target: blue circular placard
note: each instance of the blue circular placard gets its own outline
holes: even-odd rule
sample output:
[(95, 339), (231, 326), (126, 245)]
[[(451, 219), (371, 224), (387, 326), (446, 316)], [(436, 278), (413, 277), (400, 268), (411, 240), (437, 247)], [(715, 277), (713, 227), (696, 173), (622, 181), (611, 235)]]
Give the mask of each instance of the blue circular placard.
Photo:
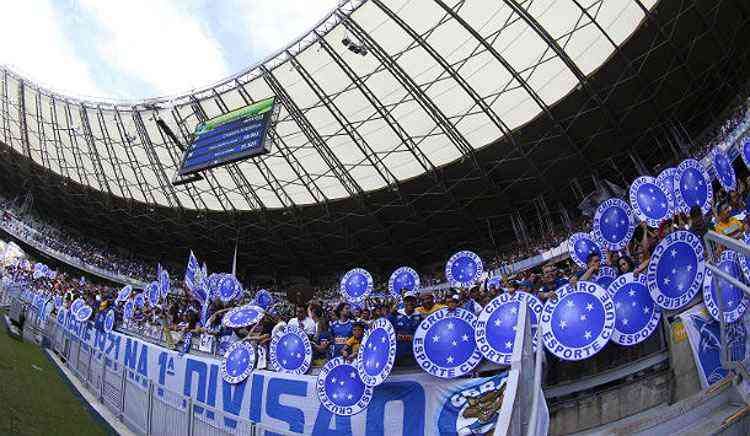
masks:
[(127, 301), (131, 294), (132, 290), (132, 286), (128, 285), (126, 285), (119, 291), (118, 292), (116, 300), (118, 302), (122, 302)]
[(710, 212), (713, 199), (713, 194), (710, 180), (705, 170), (699, 162), (693, 159), (687, 159), (681, 163), (677, 168), (674, 181), (675, 205), (675, 212), (680, 211), (688, 213), (691, 207), (697, 205), (703, 210), (704, 214)]
[(110, 309), (107, 314), (104, 321), (104, 331), (106, 332), (110, 332), (114, 329), (115, 319), (115, 314), (114, 310)]
[(600, 246), (596, 241), (593, 236), (588, 233), (575, 233), (569, 237), (567, 243), (569, 252), (572, 260), (580, 267), (586, 268), (588, 259), (591, 254), (595, 254), (602, 258), (603, 254)]
[(93, 312), (92, 308), (87, 305), (83, 305), (79, 310), (75, 312), (75, 317), (77, 321), (82, 322), (88, 321), (88, 320), (91, 316)]
[(395, 297), (397, 296), (401, 296), (401, 290), (406, 289), (407, 292), (419, 290), (420, 286), (420, 278), (417, 272), (413, 269), (406, 266), (402, 266), (395, 270), (390, 276), (388, 283), (388, 289), (390, 294)]
[(615, 322), (615, 310), (614, 303), (605, 289), (593, 282), (579, 281), (574, 288), (571, 284), (564, 285), (556, 291), (557, 297), (548, 300), (544, 307), (541, 318), (541, 327), (545, 333), (543, 339), (546, 347), (551, 353), (564, 360), (576, 361), (588, 358), (600, 351), (608, 342), (613, 334)]
[(63, 308), (59, 310), (57, 316), (57, 323), (64, 326), (65, 322), (65, 318), (68, 312), (66, 309)]
[(459, 377), (473, 370), (482, 359), (482, 355), (477, 345), (475, 337), (475, 331), (477, 324), (477, 318), (472, 312), (459, 308), (452, 312), (445, 308), (437, 311), (425, 318), (419, 325), (413, 337), (413, 353), (416, 360), (422, 369), (432, 375), (442, 378), (454, 378)]
[(54, 305), (57, 310), (59, 310), (63, 305), (64, 301), (62, 296), (58, 295), (54, 297)]
[(479, 279), (483, 272), (483, 263), (480, 257), (471, 251), (465, 250), (455, 253), (447, 262), (445, 268), (445, 275), (448, 283), (458, 286), (465, 287), (471, 286)]
[(213, 300), (219, 298), (219, 286), (220, 282), (223, 277), (223, 274), (217, 273), (213, 273), (209, 275), (207, 280), (208, 292), (209, 298)]
[(734, 191), (737, 187), (735, 170), (734, 169), (731, 162), (724, 151), (717, 147), (711, 152), (711, 162), (717, 175), (717, 178), (720, 184), (725, 191)]
[(225, 274), (220, 280), (218, 286), (218, 293), (219, 297), (223, 302), (227, 303), (239, 297), (240, 293), (241, 295), (242, 288), (239, 282), (236, 277), (230, 274)]
[[(743, 291), (720, 277), (713, 277), (712, 271), (707, 269), (703, 283), (703, 297), (706, 308), (710, 315), (718, 321), (720, 309), (717, 286), (721, 289), (724, 311), (724, 321), (727, 323), (733, 323), (742, 317), (745, 312), (750, 301), (745, 295)], [(717, 267), (722, 271), (728, 274), (739, 281), (742, 281), (740, 267), (740, 262), (738, 254), (731, 250), (724, 250), (719, 257)]]
[(252, 305), (244, 305), (246, 306), (237, 307), (232, 309), (223, 316), (222, 323), (229, 328), (241, 328), (253, 325), (263, 318), (265, 312), (260, 307)]
[(517, 290), (514, 294), (502, 293), (487, 304), (479, 314), (476, 332), (476, 340), (479, 350), (486, 359), (495, 363), (506, 365), (510, 365), (514, 346), (519, 305), (525, 302), (527, 306), (532, 330), (533, 348), (537, 347), (536, 331), (543, 307), (539, 299), (531, 294)]
[(674, 188), (675, 176), (677, 172), (676, 168), (672, 167), (669, 167), (665, 169), (656, 177), (657, 183), (664, 187), (669, 200), (670, 208), (673, 214), (675, 211), (675, 197)]
[(743, 139), (742, 142), (740, 153), (741, 156), (743, 161), (747, 167), (748, 168), (750, 168), (750, 137)]
[(160, 286), (159, 282), (154, 281), (150, 283), (147, 287), (145, 292), (148, 296), (148, 300), (152, 306), (157, 306), (159, 303), (162, 294), (161, 293)]
[[(746, 256), (738, 253), (738, 259), (746, 282), (750, 284), (750, 256)], [(750, 233), (745, 233), (743, 236), (743, 243), (750, 245)]]
[(373, 286), (373, 278), (367, 270), (360, 268), (354, 268), (346, 273), (342, 278), (340, 284), (340, 290), (345, 300), (351, 303), (362, 303), (372, 290)]
[(671, 310), (678, 309), (688, 304), (699, 291), (704, 279), (704, 250), (702, 242), (698, 236), (691, 232), (685, 231), (677, 231), (667, 235), (655, 248), (649, 261), (647, 272), (647, 280), (650, 293), (657, 305), (664, 309)]
[(309, 339), (306, 333), (296, 326), (288, 325), (279, 332), (273, 336), (269, 348), (270, 361), (273, 369), (280, 372), (291, 374), (301, 375), (307, 373), (310, 367), (312, 359), (312, 347)]
[(648, 176), (643, 176), (638, 178), (630, 185), (629, 196), (629, 200), (635, 215), (639, 220), (646, 222), (649, 227), (657, 228), (664, 221), (670, 218), (673, 214), (669, 197), (666, 192), (667, 188), (656, 179)]
[(599, 205), (594, 216), (592, 234), (596, 241), (604, 248), (610, 250), (619, 250), (627, 246), (634, 233), (635, 227), (632, 210), (626, 202), (618, 198), (610, 198)]
[(606, 290), (612, 282), (616, 279), (618, 275), (618, 271), (614, 268), (609, 266), (601, 266), (597, 274), (592, 281), (593, 281), (601, 286)]
[(171, 289), (171, 282), (169, 274), (167, 270), (162, 270), (158, 278), (159, 288), (162, 298), (166, 298), (169, 293)]
[(374, 387), (383, 383), (390, 374), (395, 361), (397, 345), (395, 331), (390, 321), (385, 318), (379, 318), (372, 323), (365, 333), (361, 342), (356, 364), (360, 378), (365, 385)]
[(136, 306), (140, 308), (143, 308), (145, 304), (146, 300), (145, 292), (143, 292), (136, 295), (133, 301)]
[(272, 306), (274, 302), (273, 296), (265, 289), (260, 289), (255, 296), (255, 303), (264, 310), (268, 310)]
[(636, 277), (631, 273), (626, 273), (617, 278), (607, 289), (615, 305), (616, 319), (614, 332), (612, 336), (612, 341), (620, 345), (635, 345), (647, 339), (658, 327), (661, 316), (661, 310), (655, 303), (649, 291), (646, 275), (642, 273)]
[(318, 374), (316, 388), (320, 403), (331, 413), (342, 416), (351, 416), (360, 412), (368, 406), (373, 394), (373, 388), (364, 384), (360, 378), (357, 369), (350, 363), (346, 362), (343, 357), (338, 357), (328, 361)]
[(75, 316), (78, 311), (79, 310), (85, 305), (85, 301), (83, 299), (79, 297), (71, 304), (70, 309), (71, 313)]
[(125, 302), (123, 309), (123, 319), (128, 320), (132, 319), (134, 313), (135, 307), (135, 306), (132, 300)]
[(221, 372), (223, 380), (230, 384), (236, 384), (240, 383), (246, 379), (252, 371), (255, 365), (256, 355), (253, 345), (246, 342), (235, 342), (227, 350), (221, 363)]

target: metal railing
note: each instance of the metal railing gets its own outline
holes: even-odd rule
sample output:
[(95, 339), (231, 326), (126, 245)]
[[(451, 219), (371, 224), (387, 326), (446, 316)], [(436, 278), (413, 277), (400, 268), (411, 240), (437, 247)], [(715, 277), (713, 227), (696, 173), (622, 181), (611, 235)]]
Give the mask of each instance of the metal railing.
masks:
[[(202, 403), (195, 405), (191, 397), (156, 385), (130, 369), (105, 357), (67, 332), (52, 316), (44, 320), (40, 331), (43, 336), (43, 344), (61, 357), (65, 365), (88, 391), (119, 420), (137, 435), (194, 436), (223, 435), (230, 436), (241, 435), (254, 436), (264, 434), (266, 429), (280, 435), (294, 434), (276, 429), (271, 429), (242, 417), (231, 414)], [(28, 313), (24, 330), (35, 328), (39, 323), (31, 309)]]
[(722, 287), (717, 285), (716, 280), (720, 278), (727, 281), (733, 286), (741, 290), (746, 297), (750, 297), (750, 287), (723, 271), (711, 262), (715, 255), (714, 244), (723, 246), (732, 250), (741, 256), (750, 256), (750, 245), (745, 244), (743, 241), (731, 238), (713, 231), (708, 231), (704, 237), (705, 245), (707, 256), (705, 263), (705, 267), (712, 273), (713, 287), (716, 291), (717, 295), (717, 304), (719, 313), (720, 331), (720, 361), (723, 368), (739, 373), (744, 379), (750, 381), (750, 374), (747, 368), (741, 360), (732, 359), (731, 350), (727, 345), (727, 323), (724, 315), (725, 311), (725, 306), (722, 291)]

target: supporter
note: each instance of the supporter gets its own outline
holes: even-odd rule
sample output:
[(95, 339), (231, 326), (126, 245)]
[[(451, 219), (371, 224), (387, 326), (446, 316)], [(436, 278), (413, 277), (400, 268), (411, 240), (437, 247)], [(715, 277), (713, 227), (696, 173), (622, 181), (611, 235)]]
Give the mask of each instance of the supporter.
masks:
[(349, 318), (349, 305), (346, 303), (341, 303), (336, 307), (335, 314), (337, 319), (332, 322), (330, 327), (331, 335), (333, 339), (333, 355), (337, 356), (340, 355), (342, 349), (346, 343), (347, 339), (352, 336), (352, 322)]
[(340, 354), (342, 356), (348, 361), (353, 361), (357, 356), (363, 336), (365, 324), (361, 322), (354, 322), (352, 325), (352, 336), (347, 339), (341, 349)]
[(634, 267), (632, 259), (630, 257), (623, 255), (617, 261), (617, 267), (619, 275), (625, 274), (634, 271)]
[(543, 266), (542, 271), (543, 271), (541, 288), (535, 293), (540, 300), (544, 301), (555, 296), (555, 291), (568, 282), (558, 276), (559, 270), (554, 264), (549, 263)]
[(329, 324), (322, 308), (318, 306), (314, 306), (311, 313), (314, 313), (314, 316), (317, 321), (316, 328), (316, 333), (311, 339), (311, 345), (313, 349), (313, 364), (320, 366), (324, 365), (326, 361), (330, 358), (331, 354), (332, 337)]
[(432, 292), (427, 291), (421, 294), (421, 305), (415, 309), (418, 313), (424, 316), (427, 316), (441, 309), (447, 307), (442, 304), (436, 304), (434, 296)]
[(731, 215), (731, 205), (728, 203), (722, 203), (718, 208), (714, 205), (713, 212), (716, 222), (714, 229), (716, 232), (732, 238), (736, 238), (743, 233), (744, 229), (742, 222), (738, 219), (732, 216)]
[(296, 327), (302, 330), (309, 336), (314, 336), (316, 332), (316, 324), (307, 314), (307, 309), (303, 306), (297, 306), (296, 311), (296, 316), (288, 321), (287, 325)]
[(417, 329), (423, 318), (420, 314), (415, 311), (417, 299), (414, 293), (410, 292), (404, 295), (403, 299), (404, 305), (403, 312), (398, 311), (397, 306), (394, 304), (391, 309), (391, 313), (388, 318), (395, 330), (397, 341), (397, 349), (396, 360), (401, 365), (409, 365), (414, 364), (412, 349), (413, 336)]

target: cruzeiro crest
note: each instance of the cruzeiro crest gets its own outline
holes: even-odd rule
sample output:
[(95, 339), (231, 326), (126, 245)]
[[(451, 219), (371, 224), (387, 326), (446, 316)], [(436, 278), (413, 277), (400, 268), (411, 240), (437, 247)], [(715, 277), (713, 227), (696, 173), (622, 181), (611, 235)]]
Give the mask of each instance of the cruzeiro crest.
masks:
[(459, 436), (482, 435), (490, 434), (495, 427), (502, 405), (506, 391), (508, 379), (508, 372), (504, 372), (493, 377), (478, 380), (474, 379), (462, 387), (449, 394), (440, 412), (438, 419), (438, 430), (440, 435), (455, 435)]
[[(723, 303), (724, 322), (733, 323), (742, 317), (746, 310), (749, 303), (748, 299), (742, 290), (736, 287), (729, 282), (719, 277), (714, 277), (711, 271), (707, 269), (703, 285), (703, 296), (707, 311), (714, 319), (719, 320), (720, 307), (719, 302), (718, 290), (720, 290)], [(736, 252), (730, 250), (726, 250), (720, 255), (717, 266), (720, 270), (736, 279), (741, 282), (740, 263), (740, 259)]]
[(614, 330), (615, 322), (615, 306), (607, 291), (595, 283), (586, 281), (579, 281), (575, 287), (569, 284), (564, 285), (556, 291), (557, 297), (548, 301), (543, 310), (541, 318), (541, 327), (543, 332), (543, 340), (546, 347), (551, 353), (564, 360), (582, 360), (590, 357), (600, 351), (609, 341)]

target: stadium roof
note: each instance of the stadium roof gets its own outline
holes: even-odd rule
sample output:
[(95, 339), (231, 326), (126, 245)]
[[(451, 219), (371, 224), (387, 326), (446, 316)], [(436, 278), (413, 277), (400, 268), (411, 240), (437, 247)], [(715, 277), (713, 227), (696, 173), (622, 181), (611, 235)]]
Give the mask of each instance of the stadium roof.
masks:
[[(346, 1), (302, 37), (263, 62), (207, 88), (182, 95), (134, 102), (84, 101), (41, 88), (6, 68), (0, 72), (2, 141), (14, 150), (4, 153), (6, 189), (32, 189), (38, 204), (89, 231), (139, 248), (145, 254), (182, 256), (187, 247), (226, 259), (231, 251), (228, 241), (240, 238), (245, 263), (272, 272), (334, 270), (358, 263), (419, 263), (445, 258), (455, 248), (493, 248), (511, 238), (511, 215), (572, 204), (576, 196), (569, 183), (613, 163), (612, 158), (664, 159), (666, 151), (654, 146), (654, 135), (675, 122), (696, 134), (744, 88), (747, 48), (742, 36), (747, 30), (748, 6), (739, 1), (695, 2), (568, 0), (522, 1), (372, 0)], [(171, 182), (183, 152), (155, 124), (161, 118), (184, 144), (198, 122), (275, 94), (281, 104), (279, 120), (271, 132), (272, 153), (205, 172), (203, 181), (175, 187)], [(367, 48), (367, 55), (353, 53), (341, 43), (345, 36)]]

